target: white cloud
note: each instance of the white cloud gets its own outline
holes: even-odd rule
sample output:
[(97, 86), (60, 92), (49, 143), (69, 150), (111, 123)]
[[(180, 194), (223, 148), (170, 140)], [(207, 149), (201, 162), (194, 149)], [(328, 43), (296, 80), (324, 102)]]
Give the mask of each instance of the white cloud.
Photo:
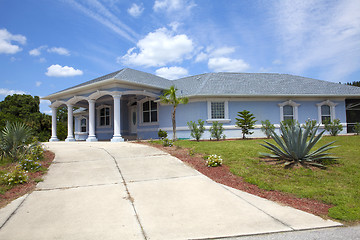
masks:
[(118, 62), (121, 62), (125, 64), (150, 67), (163, 66), (169, 63), (177, 62), (181, 62), (185, 59), (190, 57), (193, 50), (194, 46), (193, 42), (187, 35), (183, 34), (176, 35), (171, 31), (165, 28), (160, 28), (154, 32), (150, 32), (146, 37), (138, 41), (137, 46), (132, 48), (128, 50), (126, 55), (118, 58)]
[(127, 10), (130, 15), (134, 17), (138, 17), (143, 13), (144, 9), (145, 8), (141, 5), (138, 5), (134, 3), (133, 3), (131, 7)]
[(276, 59), (271, 63), (275, 65), (280, 65), (284, 63), (279, 59)]
[(275, 15), (271, 18), (275, 20), (272, 24), (280, 42), (279, 52), (282, 56), (286, 70), (295, 74), (303, 74), (316, 68), (320, 73), (318, 77), (328, 80), (339, 82), (345, 77), (357, 71), (360, 64), (360, 50), (359, 46), (360, 38), (360, 5), (358, 0), (347, 0), (330, 2), (322, 0), (302, 1), (304, 0), (296, 0), (292, 1), (279, 1), (275, 3), (271, 12)]
[(196, 58), (195, 61), (196, 62), (200, 62), (205, 61), (210, 58), (214, 58), (223, 57), (235, 52), (235, 47), (232, 47), (224, 46), (219, 48), (207, 47), (208, 48), (204, 51), (199, 53)]
[(41, 81), (36, 81), (36, 87), (38, 87), (43, 83)]
[(29, 51), (29, 55), (33, 56), (37, 56), (41, 55), (41, 51), (47, 47), (48, 46), (40, 46), (40, 47), (33, 49)]
[(154, 3), (154, 4), (153, 8), (155, 12), (162, 12), (164, 11), (169, 14), (170, 13), (172, 13), (176, 11), (179, 13), (189, 13), (191, 9), (192, 8), (196, 6), (196, 4), (191, 0), (156, 0)]
[(176, 79), (187, 76), (188, 74), (188, 70), (184, 68), (180, 67), (162, 67), (164, 68), (157, 69), (155, 73), (156, 73), (156, 75), (161, 77), (166, 78), (171, 80)]
[(56, 53), (60, 55), (70, 56), (70, 52), (65, 48), (59, 47), (53, 47), (47, 50), (50, 53)]
[(12, 43), (13, 41), (23, 45), (26, 44), (26, 37), (22, 35), (14, 35), (7, 31), (7, 29), (0, 29), (0, 55), (1, 53), (8, 54), (14, 54), (22, 50), (19, 46)]
[(47, 72), (45, 73), (47, 76), (54, 77), (70, 77), (80, 75), (84, 74), (83, 73), (81, 70), (77, 69), (75, 69), (72, 67), (65, 66), (63, 67), (57, 64), (53, 65), (51, 65), (51, 66), (47, 68)]
[(241, 72), (245, 71), (250, 68), (250, 65), (243, 60), (241, 59), (234, 59), (223, 57), (220, 57), (216, 58), (210, 58), (208, 62), (208, 68), (216, 72)]
[(21, 90), (13, 90), (2, 88), (0, 88), (0, 95), (4, 96), (16, 94), (26, 94), (28, 93)]

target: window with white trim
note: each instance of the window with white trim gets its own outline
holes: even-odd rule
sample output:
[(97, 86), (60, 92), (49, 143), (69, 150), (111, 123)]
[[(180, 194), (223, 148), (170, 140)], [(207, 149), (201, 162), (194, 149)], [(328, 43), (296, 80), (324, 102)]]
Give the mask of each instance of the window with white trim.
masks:
[(229, 118), (228, 103), (228, 101), (224, 100), (223, 101), (219, 100), (215, 101), (209, 101), (207, 102), (208, 114), (208, 119), (205, 121), (210, 122), (217, 121), (223, 123), (227, 123), (231, 121)]
[(225, 102), (211, 102), (211, 119), (224, 119), (225, 117)]
[(150, 123), (157, 122), (158, 120), (158, 108), (157, 103), (151, 100), (150, 100), (142, 103), (142, 122), (145, 123)]
[(86, 118), (82, 118), (80, 121), (80, 128), (81, 132), (85, 133), (86, 131), (87, 133), (87, 122)]
[(329, 100), (327, 100), (320, 103), (316, 104), (318, 108), (318, 120), (322, 125), (327, 120), (331, 122), (332, 121), (335, 119), (335, 108), (337, 104)]
[(99, 110), (99, 125), (102, 126), (108, 126), (112, 125), (110, 123), (110, 108), (108, 107), (104, 107)]
[(280, 121), (289, 120), (298, 120), (298, 107), (301, 105), (291, 100), (288, 100), (288, 101), (278, 104), (278, 105), (280, 108)]
[(294, 115), (293, 106), (289, 105), (285, 105), (284, 107), (283, 105), (283, 119), (284, 121), (288, 120), (292, 120), (294, 119)]
[(331, 121), (331, 115), (330, 106), (328, 105), (322, 105), (321, 108), (321, 123), (323, 124), (327, 121)]

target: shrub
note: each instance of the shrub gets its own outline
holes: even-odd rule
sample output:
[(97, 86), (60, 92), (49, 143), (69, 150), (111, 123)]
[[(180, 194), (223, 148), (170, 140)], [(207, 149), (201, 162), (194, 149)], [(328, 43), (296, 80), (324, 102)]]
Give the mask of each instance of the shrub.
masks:
[(325, 121), (324, 124), (325, 130), (329, 132), (331, 136), (337, 136), (343, 129), (343, 127), (339, 119), (336, 119), (331, 122), (329, 121)]
[(14, 171), (7, 173), (2, 176), (2, 180), (4, 184), (13, 186), (14, 185), (26, 183), (29, 179), (29, 178), (26, 171), (24, 170), (19, 166), (17, 166)]
[(305, 129), (308, 127), (310, 128), (310, 133), (311, 135), (316, 134), (315, 128), (316, 129), (317, 122), (316, 120), (312, 120), (308, 119), (308, 120), (304, 122), (306, 123), (301, 126)]
[(223, 135), (223, 130), (224, 132), (223, 126), (224, 125), (218, 122), (219, 121), (214, 121), (211, 127), (210, 128), (211, 137), (213, 137), (217, 139), (217, 141), (219, 141)]
[(17, 122), (11, 123), (7, 122), (5, 128), (1, 131), (0, 136), (0, 155), (11, 158), (14, 162), (16, 161), (25, 155), (27, 151), (27, 144), (29, 142), (31, 135), (31, 128), (24, 124), (25, 123)]
[(173, 140), (169, 140), (168, 138), (164, 138), (162, 141), (162, 145), (165, 147), (172, 147), (173, 145)]
[(201, 137), (205, 130), (204, 123), (205, 122), (200, 119), (198, 119), (198, 123), (192, 121), (188, 122), (187, 123), (187, 124), (191, 132), (191, 137), (195, 138), (197, 142), (198, 141), (199, 141)]
[(30, 159), (24, 159), (20, 161), (19, 164), (23, 170), (28, 171), (35, 172), (40, 170), (42, 165), (38, 162), (34, 160)]
[(360, 122), (357, 122), (354, 127), (354, 130), (357, 135), (360, 135)]
[(268, 138), (272, 137), (271, 136), (271, 130), (275, 130), (275, 128), (274, 124), (270, 124), (272, 123), (268, 120), (264, 120), (266, 121), (261, 121), (262, 125), (261, 130), (267, 137)]
[[(282, 139), (272, 130), (272, 135), (271, 136), (274, 140), (279, 146), (275, 146), (275, 145), (266, 141), (264, 142), (268, 145), (260, 144), (272, 152), (271, 154), (267, 153), (260, 153), (263, 157), (267, 157), (271, 158), (280, 163), (284, 163), (285, 168), (290, 167), (299, 164), (304, 167), (313, 166), (321, 168), (326, 168), (323, 164), (329, 161), (335, 161), (335, 157), (330, 156), (330, 154), (325, 152), (335, 147), (334, 146), (330, 147), (330, 145), (334, 143), (334, 141), (324, 145), (324, 146), (318, 148), (317, 150), (310, 152), (311, 150), (320, 140), (325, 131), (323, 131), (317, 136), (309, 134), (311, 130), (309, 126), (304, 129), (302, 129), (299, 125), (295, 125), (288, 128), (281, 123), (280, 127), (282, 134)], [(317, 126), (315, 130), (318, 130), (319, 126)]]
[(168, 135), (167, 132), (160, 129), (159, 129), (158, 133), (158, 137), (161, 139), (163, 139), (167, 138)]
[(43, 160), (44, 156), (44, 149), (42, 145), (38, 142), (35, 142), (35, 143), (29, 146), (29, 150), (27, 156), (28, 158), (36, 161), (41, 160)]
[(236, 118), (236, 125), (241, 128), (243, 136), (243, 139), (245, 139), (245, 135), (253, 134), (254, 133), (249, 131), (252, 129), (254, 129), (254, 125), (256, 122), (255, 118), (253, 114), (246, 110), (241, 111), (243, 112), (238, 112), (238, 114), (239, 118)]
[(209, 167), (214, 167), (221, 166), (222, 164), (222, 160), (221, 156), (215, 155), (217, 154), (213, 154), (209, 156), (208, 156), (206, 161), (206, 165)]

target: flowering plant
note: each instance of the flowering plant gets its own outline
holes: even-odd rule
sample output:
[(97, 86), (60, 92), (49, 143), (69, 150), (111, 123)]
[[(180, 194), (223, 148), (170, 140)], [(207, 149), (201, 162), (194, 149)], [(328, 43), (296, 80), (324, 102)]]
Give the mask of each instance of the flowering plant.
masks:
[(221, 156), (215, 155), (217, 154), (213, 154), (209, 156), (208, 157), (206, 161), (206, 165), (209, 167), (214, 167), (221, 166), (222, 164), (222, 160)]
[(30, 159), (24, 159), (19, 162), (19, 163), (22, 169), (26, 171), (30, 171), (34, 172), (39, 171), (42, 165), (38, 162), (34, 160)]
[(23, 170), (20, 166), (17, 166), (14, 171), (4, 174), (2, 177), (3, 182), (7, 185), (13, 185), (26, 183), (29, 179), (28, 174), (27, 176), (27, 171)]

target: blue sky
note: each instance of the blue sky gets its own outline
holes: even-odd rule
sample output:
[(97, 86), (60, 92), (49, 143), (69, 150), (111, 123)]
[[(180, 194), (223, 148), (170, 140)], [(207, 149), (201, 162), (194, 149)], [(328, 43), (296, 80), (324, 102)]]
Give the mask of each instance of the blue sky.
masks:
[[(317, 0), (233, 0), (149, 0), (145, 1), (101, 0), (0, 0), (0, 101), (8, 94), (25, 93), (41, 97), (126, 67), (132, 68), (172, 79), (209, 72), (267, 72), (286, 73), (335, 82), (360, 81), (360, 0), (335, 0), (331, 1)], [(48, 102), (42, 100), (41, 111), (49, 113)]]

